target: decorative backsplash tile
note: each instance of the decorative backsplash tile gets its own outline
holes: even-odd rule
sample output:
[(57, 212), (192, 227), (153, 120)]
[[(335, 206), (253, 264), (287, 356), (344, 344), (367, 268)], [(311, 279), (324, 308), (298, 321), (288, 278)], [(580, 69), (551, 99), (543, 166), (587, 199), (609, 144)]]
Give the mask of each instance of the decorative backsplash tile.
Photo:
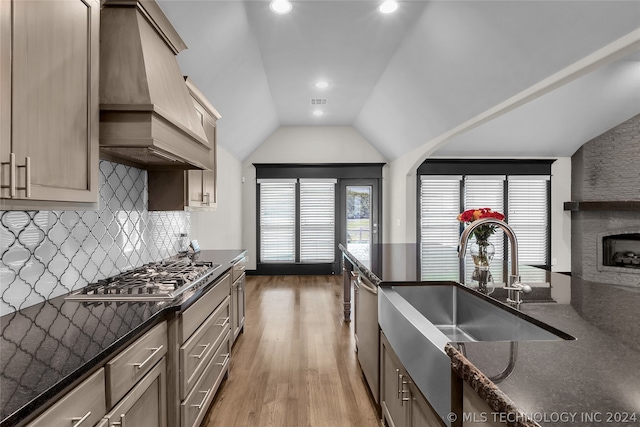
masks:
[(96, 281), (139, 266), (152, 261), (162, 260), (186, 249), (187, 238), (180, 237), (180, 233), (189, 233), (189, 213), (180, 211), (172, 212), (148, 212), (147, 171), (106, 161), (100, 161), (100, 194), (98, 211), (0, 211), (0, 314), (4, 315), (69, 292)]

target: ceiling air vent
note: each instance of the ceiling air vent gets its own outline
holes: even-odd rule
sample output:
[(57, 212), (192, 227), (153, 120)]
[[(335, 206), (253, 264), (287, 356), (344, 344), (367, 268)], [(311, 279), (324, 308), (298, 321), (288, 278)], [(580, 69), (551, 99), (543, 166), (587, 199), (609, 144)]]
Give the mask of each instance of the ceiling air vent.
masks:
[(326, 105), (327, 103), (327, 99), (325, 98), (311, 98), (311, 105)]

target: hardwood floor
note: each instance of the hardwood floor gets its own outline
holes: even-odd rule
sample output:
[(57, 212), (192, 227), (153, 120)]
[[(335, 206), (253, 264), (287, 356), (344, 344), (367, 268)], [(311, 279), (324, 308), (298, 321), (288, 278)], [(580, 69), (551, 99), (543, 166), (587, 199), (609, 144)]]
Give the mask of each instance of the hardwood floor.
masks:
[(356, 359), (352, 325), (342, 320), (342, 276), (248, 276), (246, 287), (246, 316), (244, 333), (239, 336), (233, 348), (229, 378), (222, 385), (203, 423), (202, 427), (304, 427), (364, 427), (381, 425)]

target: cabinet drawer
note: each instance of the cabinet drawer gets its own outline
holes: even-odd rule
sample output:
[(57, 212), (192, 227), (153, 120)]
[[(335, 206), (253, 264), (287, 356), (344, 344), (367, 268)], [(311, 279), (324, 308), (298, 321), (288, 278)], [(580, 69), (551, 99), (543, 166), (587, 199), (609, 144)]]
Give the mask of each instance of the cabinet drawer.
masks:
[(219, 347), (222, 340), (230, 329), (230, 307), (229, 305), (230, 297), (227, 297), (217, 309), (180, 349), (180, 370), (181, 374), (180, 391), (180, 396), (181, 400), (185, 398), (187, 394), (204, 370), (215, 351)]
[(230, 333), (228, 333), (210, 361), (203, 375), (197, 382), (185, 400), (181, 403), (180, 408), (182, 427), (197, 427), (201, 422), (215, 394), (230, 363)]
[(166, 382), (166, 363), (165, 358), (161, 358), (161, 360), (151, 368), (148, 372), (117, 404), (105, 417), (108, 421), (108, 425), (112, 427), (118, 426), (123, 427), (127, 426), (132, 427), (167, 427), (167, 409)]
[(227, 273), (203, 296), (183, 313), (181, 319), (181, 340), (180, 344), (183, 344), (222, 302), (230, 295), (231, 275)]
[(44, 413), (34, 421), (27, 425), (30, 427), (68, 427), (74, 425), (80, 427), (89, 427), (95, 425), (106, 413), (104, 386), (105, 382), (104, 369), (101, 369), (71, 391)]
[(241, 275), (245, 273), (246, 265), (246, 259), (247, 258), (243, 257), (233, 265), (232, 270), (232, 281), (235, 282)]
[(108, 363), (106, 367), (107, 406), (110, 410), (121, 398), (125, 396), (129, 391), (167, 352), (167, 327), (166, 322), (162, 322), (149, 331)]

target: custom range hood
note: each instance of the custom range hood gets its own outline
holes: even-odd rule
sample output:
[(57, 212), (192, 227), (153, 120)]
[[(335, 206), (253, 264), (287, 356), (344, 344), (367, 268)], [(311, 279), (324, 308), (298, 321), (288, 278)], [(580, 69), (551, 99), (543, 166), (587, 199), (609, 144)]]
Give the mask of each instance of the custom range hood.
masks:
[(187, 47), (155, 1), (117, 0), (105, 0), (101, 12), (100, 45), (100, 150), (103, 158), (119, 161), (147, 169), (210, 169), (210, 146), (175, 56)]

